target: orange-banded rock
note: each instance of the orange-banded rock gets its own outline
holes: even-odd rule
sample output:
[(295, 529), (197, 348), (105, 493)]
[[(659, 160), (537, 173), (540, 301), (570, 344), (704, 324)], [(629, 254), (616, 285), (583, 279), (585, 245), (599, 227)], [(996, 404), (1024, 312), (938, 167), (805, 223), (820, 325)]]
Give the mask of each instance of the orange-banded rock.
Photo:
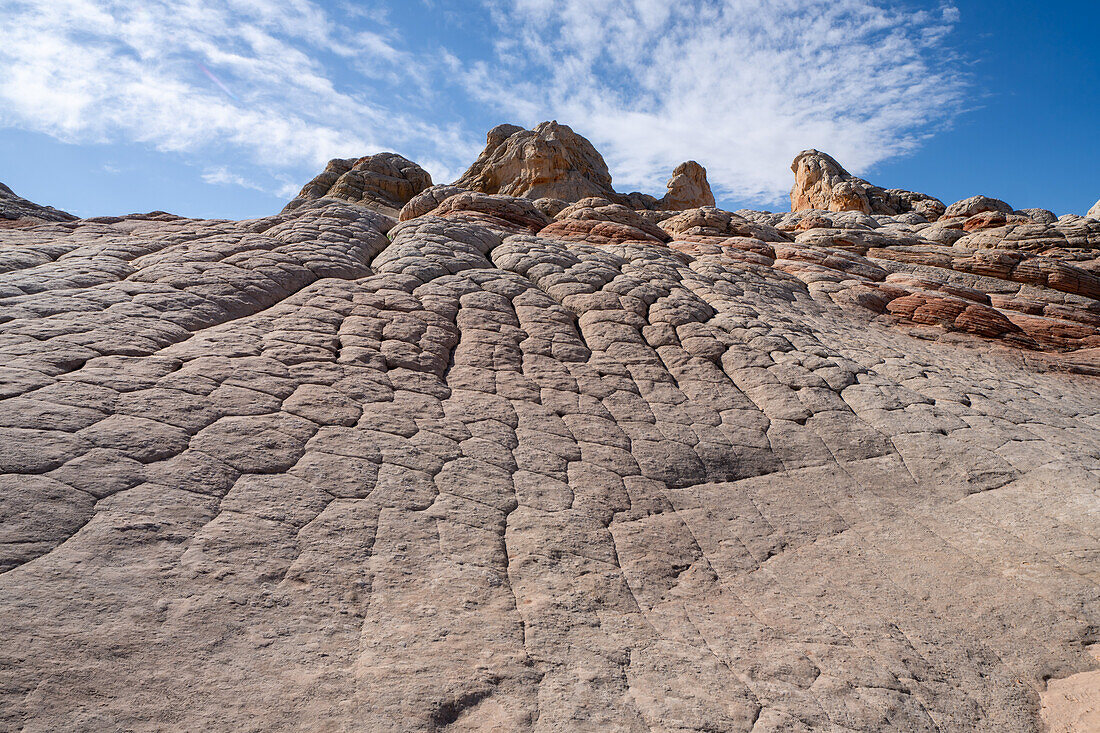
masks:
[(544, 230), (547, 236), (551, 236), (556, 232), (569, 232), (572, 236), (585, 231), (596, 231), (593, 227), (597, 221), (616, 225), (616, 227), (603, 227), (598, 230), (604, 232), (601, 236), (608, 236), (617, 231), (615, 239), (635, 239), (665, 242), (671, 238), (666, 231), (643, 216), (638, 212), (623, 205), (614, 203), (602, 198), (590, 197), (577, 202), (559, 211), (555, 216), (555, 221)]
[(994, 308), (965, 299), (934, 291), (918, 291), (890, 300), (886, 307), (890, 313), (916, 323), (941, 326), (949, 330), (957, 330), (986, 337), (1013, 340), (1021, 344), (1031, 346), (1031, 340), (1022, 329)]

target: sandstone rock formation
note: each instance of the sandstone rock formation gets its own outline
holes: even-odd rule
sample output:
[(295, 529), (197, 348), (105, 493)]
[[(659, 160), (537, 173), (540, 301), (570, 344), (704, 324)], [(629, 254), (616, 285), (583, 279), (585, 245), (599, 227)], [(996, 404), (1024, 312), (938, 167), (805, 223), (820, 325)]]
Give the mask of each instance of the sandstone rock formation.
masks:
[(332, 193), (355, 162), (279, 215), (236, 223), (151, 215), (56, 222), (0, 232), (0, 730), (324, 730), (1033, 731), (1040, 725), (1088, 725), (1099, 664), (1092, 652), (1099, 626), (1100, 358), (1100, 220), (1065, 216), (1051, 224), (993, 209), (942, 219), (868, 212), (639, 211), (607, 195), (569, 203), (423, 185), (410, 175), (380, 213), (374, 162)]
[(795, 182), (790, 195), (792, 212), (805, 210), (856, 211), (868, 214), (880, 214), (893, 216), (914, 212), (933, 222), (944, 213), (944, 204), (933, 197), (924, 194), (898, 189), (883, 189), (848, 173), (833, 157), (813, 149), (801, 152), (792, 163), (792, 170), (795, 174)]
[(286, 205), (284, 212), (292, 211), (308, 202), (326, 198), (361, 204), (387, 215), (396, 217), (403, 206), (416, 195), (432, 185), (431, 176), (418, 165), (398, 154), (385, 152), (354, 159), (332, 159), (322, 173), (306, 184), (298, 196)]
[(667, 192), (655, 208), (663, 210), (681, 211), (701, 207), (714, 207), (715, 201), (706, 174), (705, 168), (695, 161), (687, 161), (676, 167), (667, 185)]
[(614, 204), (604, 199), (594, 197), (584, 199), (563, 209), (555, 215), (555, 221), (541, 231), (545, 235), (564, 240), (581, 241), (603, 244), (614, 242), (637, 241), (667, 242), (670, 238), (663, 229), (642, 216), (636, 211), (620, 204)]
[(486, 147), (473, 164), (454, 184), (458, 187), (490, 194), (501, 194), (534, 199), (546, 197), (572, 202), (589, 197), (598, 197), (614, 200), (620, 198), (612, 186), (612, 179), (604, 160), (588, 140), (565, 125), (549, 121), (540, 123), (530, 131), (516, 125), (502, 124), (488, 131)]
[(1034, 208), (1030, 208), (1017, 211), (1013, 213), (1025, 216), (1034, 223), (1041, 224), (1054, 224), (1058, 218), (1054, 213), (1046, 209)]
[(1092, 206), (1087, 213), (1086, 216), (1093, 219), (1100, 220), (1100, 200), (1098, 200), (1097, 203)]
[(447, 199), (467, 190), (453, 185), (434, 185), (423, 190), (405, 203), (399, 213), (398, 220), (403, 221), (421, 216), (430, 212), (443, 203)]
[(587, 139), (556, 121), (541, 122), (530, 131), (512, 124), (502, 124), (489, 131), (485, 148), (474, 163), (453, 185), (458, 188), (486, 193), (540, 199), (560, 200), (568, 204), (588, 198), (600, 198), (635, 209), (656, 210), (681, 210), (702, 206), (714, 206), (714, 199), (703, 167), (695, 161), (688, 161), (677, 166), (668, 182), (666, 194), (660, 199), (641, 193), (620, 194), (613, 189), (611, 176), (603, 158)]
[(947, 207), (943, 215), (948, 218), (959, 217), (965, 218), (988, 212), (999, 212), (1006, 215), (1013, 213), (1013, 208), (1006, 202), (979, 195), (958, 201)]
[(62, 221), (70, 221), (77, 218), (71, 214), (54, 208), (33, 203), (16, 195), (8, 186), (0, 182), (0, 228), (12, 228), (26, 226), (31, 226), (45, 222)]

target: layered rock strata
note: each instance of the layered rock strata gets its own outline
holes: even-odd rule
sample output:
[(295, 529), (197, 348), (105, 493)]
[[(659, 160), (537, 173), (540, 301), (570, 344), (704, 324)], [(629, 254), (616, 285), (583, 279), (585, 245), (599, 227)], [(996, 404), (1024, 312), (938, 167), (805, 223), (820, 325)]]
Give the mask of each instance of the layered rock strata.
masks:
[(550, 121), (541, 123), (531, 130), (508, 124), (499, 125), (488, 132), (486, 146), (475, 162), (453, 185), (467, 190), (529, 198), (554, 198), (572, 202), (588, 197), (619, 198), (612, 186), (612, 179), (603, 158), (590, 142), (565, 125)]
[(780, 215), (706, 207), (676, 212), (638, 211), (608, 196), (554, 201), (431, 187), (406, 201), (400, 221), (330, 195), (272, 217), (232, 223), (156, 215), (54, 223), (0, 233), (0, 729), (19, 730), (602, 730), (761, 731), (861, 730), (1034, 731), (1042, 720), (1073, 720), (1080, 681), (1095, 679), (1100, 535), (1100, 382), (1084, 373), (1097, 367), (1099, 221), (1073, 216), (1042, 224), (990, 210), (929, 223), (926, 217), (818, 210)]

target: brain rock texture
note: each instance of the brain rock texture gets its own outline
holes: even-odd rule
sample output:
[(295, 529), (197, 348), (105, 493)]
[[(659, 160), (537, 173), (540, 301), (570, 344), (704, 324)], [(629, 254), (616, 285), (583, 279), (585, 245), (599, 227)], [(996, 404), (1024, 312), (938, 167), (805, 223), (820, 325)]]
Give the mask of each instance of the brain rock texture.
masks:
[[(42, 223), (0, 230), (0, 730), (1036, 731), (1042, 719), (1072, 726), (1089, 714), (1073, 702), (1096, 692), (1100, 565), (1100, 270), (1096, 261), (1100, 221), (1014, 213), (977, 201), (934, 223), (923, 215), (811, 209), (784, 215), (702, 208), (663, 213), (586, 190), (562, 207), (457, 187), (431, 188), (403, 163), (399, 193), (372, 209), (364, 186), (343, 201), (320, 190), (280, 215), (250, 221), (201, 221), (161, 214)], [(330, 174), (329, 190), (371, 166), (353, 161)]]

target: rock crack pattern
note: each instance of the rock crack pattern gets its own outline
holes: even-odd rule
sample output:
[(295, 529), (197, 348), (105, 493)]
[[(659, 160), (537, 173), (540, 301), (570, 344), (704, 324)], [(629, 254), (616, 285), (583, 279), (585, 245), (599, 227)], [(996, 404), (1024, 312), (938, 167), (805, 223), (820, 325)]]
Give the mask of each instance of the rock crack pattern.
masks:
[(0, 706), (0, 730), (28, 730), (1032, 731), (1063, 688), (1047, 681), (1093, 679), (1100, 615), (1100, 384), (1095, 376), (1100, 335), (1099, 221), (1078, 216), (1044, 222), (974, 201), (945, 218), (817, 209), (782, 215), (701, 208), (665, 213), (596, 195), (565, 205), (431, 184), (425, 180), (384, 204), (396, 217), (321, 193), (276, 216), (250, 221), (205, 221), (158, 215), (47, 223), (0, 231)]

